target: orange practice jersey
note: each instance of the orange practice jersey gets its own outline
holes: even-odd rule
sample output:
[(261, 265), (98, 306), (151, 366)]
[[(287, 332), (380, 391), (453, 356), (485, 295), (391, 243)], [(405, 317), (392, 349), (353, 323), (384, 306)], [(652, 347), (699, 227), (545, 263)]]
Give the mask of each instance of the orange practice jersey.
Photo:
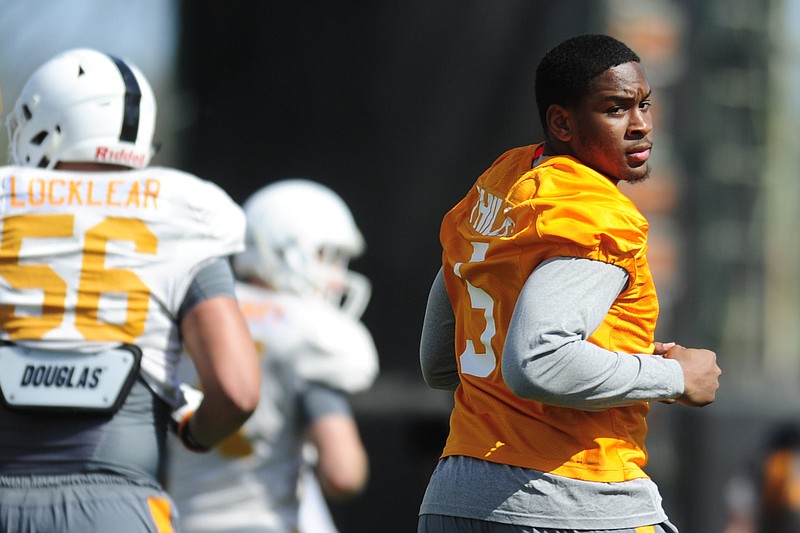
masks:
[(592, 412), (549, 405), (515, 396), (504, 383), (501, 371), (501, 359), (508, 326), (518, 297), (527, 278), (540, 263), (553, 257), (576, 257), (608, 262), (626, 269), (630, 281), (589, 341), (607, 350), (628, 353), (652, 353), (654, 332), (658, 313), (657, 297), (645, 255), (648, 223), (635, 206), (610, 180), (567, 156), (553, 157), (530, 169), (539, 144), (509, 150), (482, 174), (464, 199), (445, 216), (441, 227), (444, 279), (456, 315), (456, 350), (461, 384), (457, 390), (448, 439), (442, 456), (463, 455), (589, 481), (618, 482), (646, 476), (642, 469), (646, 461), (645, 446), (647, 403)]

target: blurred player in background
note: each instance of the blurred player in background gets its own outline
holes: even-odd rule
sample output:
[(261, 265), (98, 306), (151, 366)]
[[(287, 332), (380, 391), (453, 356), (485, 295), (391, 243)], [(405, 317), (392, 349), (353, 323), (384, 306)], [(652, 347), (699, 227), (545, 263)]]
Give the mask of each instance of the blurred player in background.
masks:
[(744, 462), (744, 467), (728, 480), (725, 487), (726, 523), (723, 533), (797, 533), (800, 529), (800, 424), (795, 420), (785, 420), (770, 428), (766, 441), (760, 448), (755, 456)]
[[(2, 229), (0, 233), (0, 387), (0, 531), (117, 532), (166, 532), (177, 526), (173, 503), (160, 484), (168, 426), (172, 423), (186, 447), (204, 452), (235, 431), (251, 414), (257, 403), (260, 385), (257, 356), (233, 292), (233, 276), (226, 256), (243, 249), (245, 221), (242, 211), (218, 186), (177, 170), (150, 166), (157, 105), (150, 85), (138, 68), (129, 62), (88, 48), (62, 52), (36, 70), (26, 83), (8, 119), (11, 166), (0, 169)], [(184, 348), (197, 366), (206, 395), (193, 412), (185, 409), (174, 376)]]
[[(301, 503), (321, 502), (312, 477), (303, 475), (312, 467), (324, 495), (334, 501), (352, 497), (363, 489), (368, 479), (368, 459), (346, 395), (368, 389), (378, 374), (378, 359), (372, 337), (360, 320), (371, 294), (368, 279), (348, 269), (349, 261), (362, 253), (364, 241), (345, 202), (330, 189), (309, 180), (290, 179), (273, 183), (254, 193), (244, 205), (248, 224), (247, 251), (234, 257), (234, 269), (238, 279), (236, 294), (262, 356), (262, 395), (256, 412), (239, 433), (210, 454), (198, 456), (177, 449), (172, 461), (169, 489), (178, 504), (185, 532), (236, 531), (283, 533), (322, 533), (327, 519), (325, 506), (300, 510)], [(301, 513), (308, 522), (298, 524)]]

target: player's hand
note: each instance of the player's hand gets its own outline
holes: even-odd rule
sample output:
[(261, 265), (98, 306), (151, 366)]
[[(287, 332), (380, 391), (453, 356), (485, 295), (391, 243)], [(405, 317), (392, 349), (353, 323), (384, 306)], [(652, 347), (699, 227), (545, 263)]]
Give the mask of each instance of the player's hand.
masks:
[(654, 350), (653, 355), (663, 356), (670, 349), (675, 346), (676, 346), (676, 342), (669, 342), (665, 343), (656, 341), (654, 344)]
[(181, 383), (178, 390), (179, 406), (171, 412), (170, 429), (176, 434), (178, 434), (178, 428), (182, 423), (186, 423), (188, 419), (197, 409), (202, 401), (204, 396), (201, 391), (185, 383)]
[(701, 407), (711, 403), (715, 400), (717, 391), (719, 387), (719, 378), (722, 372), (716, 363), (716, 355), (713, 351), (702, 349), (685, 348), (679, 345), (675, 345), (664, 354), (664, 358), (675, 359), (680, 363), (684, 374), (684, 393), (676, 399), (677, 402), (688, 406)]
[(202, 392), (184, 383), (179, 386), (178, 396), (180, 400), (179, 406), (171, 414), (170, 427), (186, 449), (199, 453), (204, 453), (209, 451), (211, 447), (200, 443), (193, 437), (189, 428), (192, 418), (203, 400), (204, 396)]

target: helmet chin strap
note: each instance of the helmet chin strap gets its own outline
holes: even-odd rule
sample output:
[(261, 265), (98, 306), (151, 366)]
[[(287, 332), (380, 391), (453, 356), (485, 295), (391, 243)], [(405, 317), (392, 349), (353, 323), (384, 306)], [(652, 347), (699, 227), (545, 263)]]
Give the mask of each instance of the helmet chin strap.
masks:
[(371, 283), (367, 277), (359, 273), (352, 271), (348, 271), (346, 278), (346, 286), (341, 306), (342, 311), (352, 317), (357, 319), (361, 318), (366, 308), (371, 297)]
[[(339, 309), (346, 314), (357, 319), (362, 316), (371, 297), (371, 284), (367, 277), (348, 268), (348, 261), (344, 260), (341, 254), (329, 254), (321, 253), (319, 257), (320, 261), (313, 264), (306, 264), (307, 257), (294, 248), (294, 252), (285, 249), (283, 258), (285, 262), (283, 269), (289, 275), (284, 284), (289, 285), (292, 292), (301, 295), (316, 297)], [(334, 260), (334, 256), (338, 256), (340, 260)]]

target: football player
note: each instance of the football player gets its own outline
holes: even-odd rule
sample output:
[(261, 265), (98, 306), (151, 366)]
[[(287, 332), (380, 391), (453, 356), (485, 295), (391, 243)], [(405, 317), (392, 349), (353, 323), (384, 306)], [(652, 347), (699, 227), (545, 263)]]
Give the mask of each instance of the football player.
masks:
[(698, 407), (715, 401), (721, 372), (713, 351), (654, 341), (659, 303), (646, 255), (648, 221), (617, 186), (619, 182), (635, 183), (647, 179), (653, 138), (651, 89), (637, 53), (611, 36), (590, 34), (571, 37), (547, 51), (536, 68), (535, 95), (545, 141), (506, 150), (475, 182), (465, 197), (444, 216), (439, 232), (444, 258), (430, 290), (420, 343), (420, 365), (428, 386), (455, 392), (449, 435), (420, 506), (418, 533), (477, 531), (496, 533), (678, 533), (662, 508), (658, 487), (645, 473), (648, 402), (660, 401)]
[[(260, 386), (257, 355), (233, 291), (233, 275), (226, 257), (243, 249), (245, 222), (242, 210), (217, 186), (179, 170), (150, 166), (157, 107), (153, 92), (142, 72), (130, 62), (89, 48), (64, 51), (37, 69), (27, 81), (8, 119), (11, 166), (0, 168), (0, 393), (0, 531), (65, 531), (163, 532), (178, 527), (173, 503), (160, 484), (169, 426), (171, 422), (186, 448), (205, 452), (237, 429), (256, 408)], [(184, 348), (198, 369), (205, 396), (194, 411), (185, 409), (176, 380), (176, 368)]]
[[(289, 179), (272, 183), (253, 194), (244, 205), (247, 221), (247, 250), (233, 257), (234, 272), (240, 280), (235, 291), (253, 336), (262, 354), (262, 396), (256, 412), (235, 437), (230, 438), (213, 452), (203, 456), (177, 450), (172, 463), (169, 487), (181, 513), (184, 532), (228, 531), (322, 533), (332, 526), (315, 480), (326, 497), (339, 500), (359, 494), (368, 479), (368, 458), (349, 405), (348, 395), (368, 389), (378, 374), (377, 352), (370, 334), (360, 319), (370, 297), (370, 283), (365, 277), (349, 269), (349, 261), (361, 254), (365, 243), (344, 200), (328, 188), (309, 180)], [(306, 475), (312, 468), (316, 476)]]

